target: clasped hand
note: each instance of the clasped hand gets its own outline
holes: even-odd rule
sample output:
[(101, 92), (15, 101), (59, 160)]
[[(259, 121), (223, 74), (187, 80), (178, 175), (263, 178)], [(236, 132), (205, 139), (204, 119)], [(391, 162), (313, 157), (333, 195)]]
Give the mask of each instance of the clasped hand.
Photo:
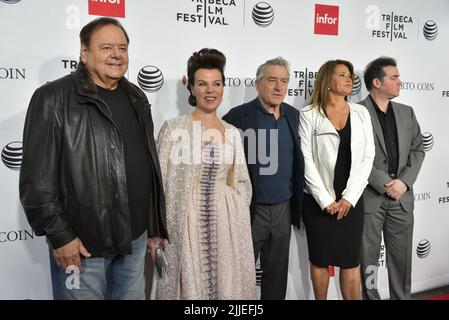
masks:
[(398, 179), (393, 179), (395, 180), (392, 180), (386, 184), (385, 185), (386, 189), (385, 193), (391, 198), (395, 200), (399, 200), (404, 194), (407, 190), (408, 188), (406, 184), (405, 183)]
[(352, 206), (350, 202), (343, 198), (341, 198), (338, 202), (334, 202), (325, 208), (325, 210), (328, 214), (332, 215), (337, 214), (337, 220), (341, 219), (347, 215)]

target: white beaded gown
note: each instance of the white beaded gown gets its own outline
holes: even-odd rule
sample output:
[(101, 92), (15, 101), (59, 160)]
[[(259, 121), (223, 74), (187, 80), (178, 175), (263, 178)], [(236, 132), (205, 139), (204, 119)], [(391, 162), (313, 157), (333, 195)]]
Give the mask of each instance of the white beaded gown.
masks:
[(169, 264), (168, 276), (163, 279), (155, 279), (153, 297), (157, 299), (256, 299), (255, 268), (251, 234), (249, 206), (252, 192), (239, 133), (236, 128), (224, 122), (225, 130), (225, 143), (214, 142), (201, 138), (201, 127), (195, 132), (191, 115), (186, 115), (165, 122), (159, 134), (157, 142), (166, 199), (167, 215), (167, 225), (170, 241), (165, 250)]

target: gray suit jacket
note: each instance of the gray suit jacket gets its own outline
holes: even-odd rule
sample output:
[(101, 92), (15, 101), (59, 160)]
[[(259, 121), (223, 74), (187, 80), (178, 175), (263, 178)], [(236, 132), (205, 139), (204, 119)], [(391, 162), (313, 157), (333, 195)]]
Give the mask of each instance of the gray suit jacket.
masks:
[[(421, 131), (413, 110), (410, 106), (392, 102), (396, 122), (398, 138), (399, 159), (398, 166), (398, 178), (408, 186), (408, 191), (401, 197), (400, 202), (404, 210), (408, 212), (412, 212), (414, 208), (414, 200), (413, 185), (418, 175), (425, 155), (423, 145)], [(366, 213), (374, 213), (380, 208), (382, 197), (385, 192), (385, 186), (391, 179), (388, 175), (388, 164), (386, 150), (385, 141), (375, 108), (369, 96), (364, 101), (358, 102), (369, 110), (373, 127), (375, 147), (376, 152), (372, 170), (368, 180), (369, 183), (363, 194), (365, 210)]]

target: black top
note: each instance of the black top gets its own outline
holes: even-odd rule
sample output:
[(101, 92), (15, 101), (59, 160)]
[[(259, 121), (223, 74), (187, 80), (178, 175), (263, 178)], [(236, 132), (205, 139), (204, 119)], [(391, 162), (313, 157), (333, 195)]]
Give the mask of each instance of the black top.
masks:
[(98, 87), (98, 92), (99, 96), (106, 104), (111, 112), (113, 119), (119, 130), (122, 139), (124, 150), (126, 169), (126, 178), (132, 237), (132, 239), (136, 239), (146, 230), (148, 225), (149, 205), (153, 182), (153, 169), (152, 162), (145, 136), (145, 134), (138, 117), (125, 91), (119, 86), (114, 90), (109, 90)]
[[(342, 269), (353, 268), (360, 264), (360, 251), (362, 240), (363, 223), (364, 215), (363, 201), (362, 197), (348, 210), (348, 215), (341, 219), (337, 219), (337, 215), (329, 215), (326, 211), (322, 209), (311, 195), (305, 194), (304, 200), (303, 219), (307, 234), (307, 240), (310, 262), (315, 265), (320, 267), (337, 266)], [(336, 201), (340, 200), (343, 192), (346, 188), (350, 174), (352, 158), (351, 153), (351, 126), (350, 117), (349, 115), (346, 124), (341, 130), (337, 130), (340, 139), (334, 173), (333, 185), (336, 195)]]
[[(272, 205), (287, 201), (291, 198), (292, 194), (291, 188), (292, 184), (294, 153), (294, 141), (285, 114), (284, 106), (280, 105), (280, 116), (277, 120), (273, 114), (269, 113), (259, 102), (257, 105), (257, 119), (259, 127), (256, 134), (260, 135), (257, 148), (258, 152), (258, 160), (255, 165), (258, 167), (259, 173), (258, 183), (254, 187), (256, 194), (257, 204)], [(277, 132), (277, 140), (273, 141), (271, 136), (273, 132)]]
[(352, 159), (351, 154), (351, 134), (350, 115), (348, 115), (348, 119), (343, 129), (337, 130), (340, 137), (339, 149), (338, 150), (337, 159), (334, 171), (334, 177), (333, 186), (335, 191), (336, 197), (336, 201), (339, 201), (345, 188), (346, 188), (350, 173)]
[(387, 111), (384, 113), (378, 106), (370, 94), (370, 98), (374, 106), (380, 123), (384, 138), (385, 142), (386, 149), (388, 162), (388, 175), (397, 175), (399, 156), (398, 141), (397, 128), (394, 113), (393, 106), (390, 100)]

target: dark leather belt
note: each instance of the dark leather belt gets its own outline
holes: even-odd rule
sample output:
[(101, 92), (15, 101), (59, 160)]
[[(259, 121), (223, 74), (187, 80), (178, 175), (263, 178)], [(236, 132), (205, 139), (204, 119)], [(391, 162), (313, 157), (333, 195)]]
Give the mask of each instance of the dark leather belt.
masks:
[(398, 178), (396, 174), (388, 174), (391, 179), (397, 179)]

